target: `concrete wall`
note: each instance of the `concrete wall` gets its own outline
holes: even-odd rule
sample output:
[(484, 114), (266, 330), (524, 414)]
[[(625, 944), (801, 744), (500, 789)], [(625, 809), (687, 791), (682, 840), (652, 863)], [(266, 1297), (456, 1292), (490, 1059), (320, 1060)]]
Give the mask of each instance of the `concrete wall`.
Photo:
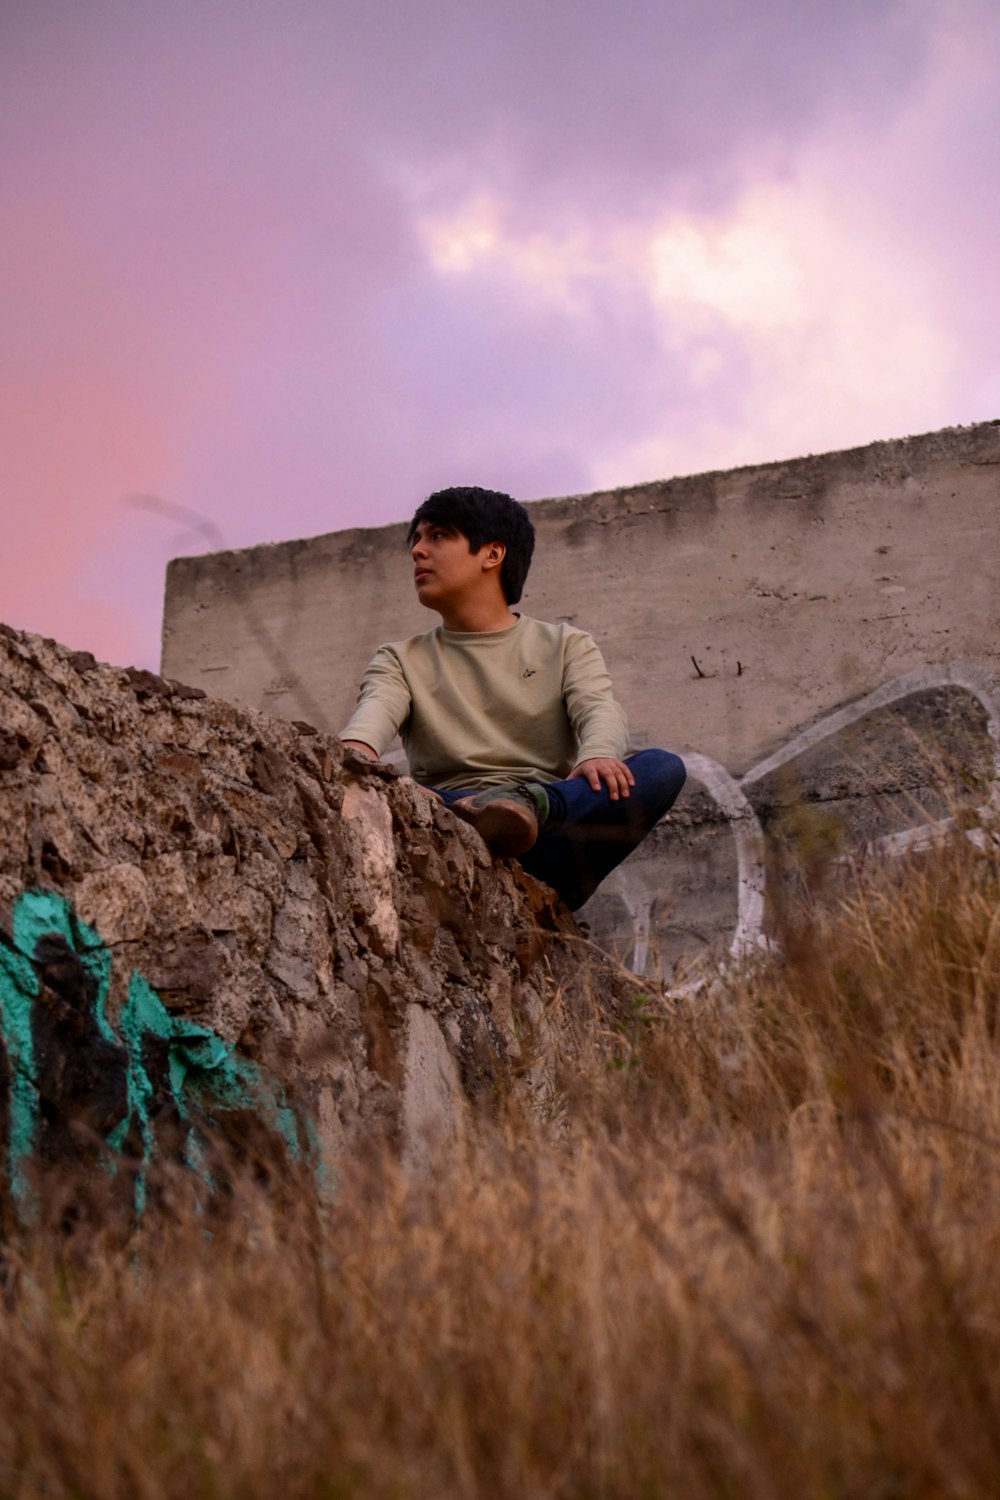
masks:
[[(830, 454), (532, 504), (539, 548), (523, 603), (525, 613), (577, 623), (597, 635), (632, 725), (634, 745), (667, 745), (688, 757), (693, 779), (667, 830), (592, 902), (592, 918), (601, 934), (626, 933), (636, 967), (700, 948), (705, 940), (752, 941), (764, 924), (762, 832), (804, 799), (835, 811), (846, 841), (895, 835), (943, 813), (952, 794), (981, 803), (996, 768), (1000, 655), (997, 522), (1000, 508), (1000, 421)], [(163, 672), (238, 702), (338, 729), (349, 714), (360, 673), (378, 643), (429, 628), (437, 618), (415, 604), (402, 524), (177, 561), (167, 571)], [(405, 511), (422, 497), (400, 498)]]

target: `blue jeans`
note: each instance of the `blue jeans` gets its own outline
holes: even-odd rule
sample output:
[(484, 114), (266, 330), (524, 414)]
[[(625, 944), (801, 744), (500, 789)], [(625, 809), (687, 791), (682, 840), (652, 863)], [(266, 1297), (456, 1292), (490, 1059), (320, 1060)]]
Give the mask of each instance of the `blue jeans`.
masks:
[[(578, 909), (593, 893), (602, 880), (637, 847), (674, 803), (686, 780), (685, 764), (675, 753), (649, 748), (625, 759), (636, 781), (628, 797), (613, 801), (604, 783), (596, 793), (583, 776), (544, 784), (550, 801), (550, 814), (535, 845), (518, 860), (528, 873), (554, 888), (571, 909)], [(481, 789), (473, 783), (468, 788), (438, 791), (448, 805)]]

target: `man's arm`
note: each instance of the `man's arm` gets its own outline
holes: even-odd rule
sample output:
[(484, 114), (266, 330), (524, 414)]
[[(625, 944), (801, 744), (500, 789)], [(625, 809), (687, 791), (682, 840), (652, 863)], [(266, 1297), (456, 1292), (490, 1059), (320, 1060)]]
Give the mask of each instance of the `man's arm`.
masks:
[(370, 759), (375, 760), (379, 758), (373, 748), (364, 742), (355, 740), (346, 739), (342, 739), (342, 744), (347, 748), (352, 749)]
[(599, 791), (603, 781), (608, 788), (611, 799), (627, 798), (634, 783), (634, 777), (622, 758), (627, 748), (628, 730), (626, 715), (614, 697), (610, 677), (599, 649), (591, 636), (579, 631), (567, 644), (563, 689), (566, 708), (578, 740), (578, 760), (569, 777), (584, 777), (595, 792)]
[(357, 706), (350, 720), (339, 736), (345, 744), (376, 760), (389, 746), (410, 712), (411, 699), (409, 689), (398, 656), (392, 647), (382, 646), (366, 669), (360, 688)]

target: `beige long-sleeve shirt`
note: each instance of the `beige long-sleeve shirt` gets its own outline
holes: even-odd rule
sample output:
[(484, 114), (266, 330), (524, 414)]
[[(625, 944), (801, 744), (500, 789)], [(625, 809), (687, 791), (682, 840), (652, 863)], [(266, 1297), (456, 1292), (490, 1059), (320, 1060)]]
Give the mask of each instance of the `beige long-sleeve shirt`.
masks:
[(614, 698), (602, 655), (590, 634), (566, 625), (541, 622), (521, 616), (515, 625), (493, 633), (461, 633), (438, 627), (425, 634), (382, 646), (365, 672), (356, 710), (340, 737), (365, 742), (380, 756), (400, 732), (414, 778), (429, 786), (447, 789), (523, 780), (552, 781), (564, 778), (584, 758), (624, 756), (629, 732), (624, 712)]

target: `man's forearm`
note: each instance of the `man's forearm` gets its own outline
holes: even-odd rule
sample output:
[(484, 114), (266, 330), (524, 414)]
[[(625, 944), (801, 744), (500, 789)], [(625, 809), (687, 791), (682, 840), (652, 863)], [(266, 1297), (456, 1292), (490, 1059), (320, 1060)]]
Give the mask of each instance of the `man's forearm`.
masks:
[(345, 747), (353, 749), (371, 760), (377, 760), (378, 756), (373, 748), (365, 742), (355, 740), (345, 739), (341, 741)]

